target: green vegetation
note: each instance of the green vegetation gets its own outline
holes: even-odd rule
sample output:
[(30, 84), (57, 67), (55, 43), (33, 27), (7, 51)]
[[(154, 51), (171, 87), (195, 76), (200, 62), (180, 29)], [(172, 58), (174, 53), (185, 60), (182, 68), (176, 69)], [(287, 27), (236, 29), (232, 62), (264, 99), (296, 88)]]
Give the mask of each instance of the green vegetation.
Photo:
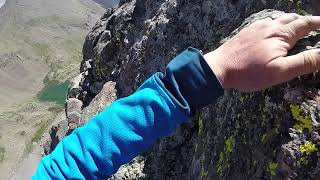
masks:
[(26, 144), (25, 150), (25, 154), (29, 154), (32, 150), (33, 143), (35, 143), (39, 141), (42, 137), (42, 136), (45, 132), (49, 124), (49, 121), (44, 121), (43, 123), (42, 121), (40, 125), (38, 125), (38, 129), (37, 130), (32, 137), (30, 142)]
[(301, 153), (308, 155), (309, 155), (319, 150), (318, 149), (316, 146), (316, 145), (309, 141), (306, 141), (305, 144), (300, 145), (300, 149)]
[(50, 48), (50, 46), (49, 45), (44, 43), (35, 42), (30, 38), (32, 37), (25, 37), (24, 41), (26, 42), (24, 43), (30, 46), (31, 46), (32, 50), (32, 52), (34, 52), (37, 57), (40, 57), (49, 56)]
[(21, 136), (25, 136), (26, 135), (26, 131), (20, 131), (17, 133)]
[(275, 171), (278, 167), (278, 163), (270, 162), (269, 161), (267, 168), (267, 172), (271, 172), (269, 173), (273, 176), (276, 176), (276, 171)]
[(4, 161), (5, 153), (5, 148), (1, 147), (0, 148), (0, 163)]
[[(64, 105), (65, 101), (65, 95), (67, 94), (69, 82), (67, 81), (63, 83), (61, 83), (57, 81), (48, 81), (45, 86), (37, 95), (38, 100), (44, 102), (54, 102), (58, 104), (59, 105)], [(55, 109), (50, 109), (53, 110)]]
[(295, 129), (301, 132), (305, 129), (308, 129), (310, 133), (311, 132), (313, 128), (312, 124), (312, 120), (310, 116), (311, 115), (306, 116), (302, 116), (301, 113), (303, 113), (303, 111), (299, 105), (291, 105), (290, 108), (291, 108), (291, 112), (293, 117), (297, 122), (298, 123), (294, 125), (294, 129)]
[(65, 109), (60, 105), (55, 105), (55, 106), (48, 108), (48, 111), (53, 112), (51, 113), (57, 114)]
[(55, 15), (51, 15), (53, 16), (40, 17), (36, 17), (32, 19), (27, 22), (26, 21), (26, 25), (32, 27), (44, 25), (49, 25), (54, 23), (58, 23), (57, 24), (65, 21), (62, 17)]

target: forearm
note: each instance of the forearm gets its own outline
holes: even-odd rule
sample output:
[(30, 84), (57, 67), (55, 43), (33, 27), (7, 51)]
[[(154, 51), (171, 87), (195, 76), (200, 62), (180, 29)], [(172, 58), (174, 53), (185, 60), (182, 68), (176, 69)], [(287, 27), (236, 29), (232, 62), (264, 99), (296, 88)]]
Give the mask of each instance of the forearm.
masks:
[(133, 95), (115, 102), (108, 108), (90, 120), (87, 125), (77, 130), (58, 144), (54, 152), (42, 160), (38, 172), (34, 177), (42, 177), (46, 172), (49, 178), (59, 178), (64, 177), (68, 179), (72, 178), (87, 179), (94, 179), (98, 177), (106, 177), (116, 172), (119, 166), (135, 157), (138, 154), (143, 151), (159, 137), (166, 135), (173, 131), (178, 123), (186, 121), (187, 117), (183, 112), (175, 110), (178, 108), (174, 104), (160, 87), (156, 85), (157, 74), (145, 82), (140, 89)]
[(147, 149), (158, 138), (168, 135), (175, 130), (176, 126), (186, 121), (195, 108), (199, 108), (213, 101), (223, 93), (223, 91), (219, 83), (203, 60), (202, 56), (196, 49), (190, 49), (181, 54), (170, 63), (165, 74), (157, 73), (145, 82), (133, 95), (115, 102), (109, 107), (93, 118), (83, 127), (76, 130), (69, 136), (59, 143), (54, 152), (43, 159), (40, 163), (37, 171), (33, 178), (38, 179), (46, 177), (53, 179), (70, 178), (83, 179), (96, 179), (102, 177), (107, 177), (115, 173), (120, 166), (129, 161), (140, 153)]

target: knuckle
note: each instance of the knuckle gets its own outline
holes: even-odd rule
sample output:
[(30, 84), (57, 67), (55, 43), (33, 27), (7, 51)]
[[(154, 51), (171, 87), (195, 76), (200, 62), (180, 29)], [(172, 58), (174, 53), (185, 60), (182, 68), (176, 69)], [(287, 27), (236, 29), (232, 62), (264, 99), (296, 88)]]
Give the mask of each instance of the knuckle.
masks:
[(277, 34), (280, 37), (282, 37), (286, 39), (287, 40), (292, 40), (295, 36), (295, 31), (293, 30), (294, 29), (288, 26), (280, 26), (282, 27), (278, 29)]
[(296, 33), (295, 34), (294, 28), (287, 26), (286, 25), (283, 29), (284, 33), (285, 33), (285, 37), (291, 40), (292, 39), (294, 38)]
[(276, 22), (273, 22), (265, 25), (265, 29), (268, 35), (269, 33), (270, 35), (269, 34), (270, 37), (283, 36), (282, 26), (281, 24)]

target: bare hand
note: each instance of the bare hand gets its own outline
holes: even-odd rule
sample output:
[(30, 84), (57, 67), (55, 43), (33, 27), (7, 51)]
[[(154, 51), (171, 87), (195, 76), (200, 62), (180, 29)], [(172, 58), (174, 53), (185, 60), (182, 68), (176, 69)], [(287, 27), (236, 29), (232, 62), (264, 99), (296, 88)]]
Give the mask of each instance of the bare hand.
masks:
[(243, 91), (258, 91), (269, 87), (292, 79), (298, 76), (308, 74), (320, 69), (320, 50), (315, 49), (302, 52), (296, 55), (287, 56), (289, 50), (293, 48), (297, 41), (308, 34), (309, 32), (320, 28), (320, 16), (301, 16), (294, 14), (287, 14), (275, 20), (270, 19), (270, 18), (258, 21), (243, 30), (238, 34), (217, 49), (205, 55), (205, 59), (225, 89), (231, 88)]

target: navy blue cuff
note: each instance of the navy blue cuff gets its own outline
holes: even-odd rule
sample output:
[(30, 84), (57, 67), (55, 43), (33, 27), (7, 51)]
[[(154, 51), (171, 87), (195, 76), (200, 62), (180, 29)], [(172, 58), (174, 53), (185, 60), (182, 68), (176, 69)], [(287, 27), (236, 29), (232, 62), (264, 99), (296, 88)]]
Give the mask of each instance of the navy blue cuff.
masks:
[[(198, 109), (210, 104), (216, 101), (219, 97), (223, 95), (224, 91), (219, 81), (209, 66), (204, 59), (201, 52), (199, 50), (190, 47), (175, 58), (168, 64), (165, 75), (158, 77), (162, 80), (163, 84), (165, 90), (173, 101), (185, 112), (189, 115), (193, 115), (196, 109)], [(162, 83), (158, 83), (161, 85)]]

